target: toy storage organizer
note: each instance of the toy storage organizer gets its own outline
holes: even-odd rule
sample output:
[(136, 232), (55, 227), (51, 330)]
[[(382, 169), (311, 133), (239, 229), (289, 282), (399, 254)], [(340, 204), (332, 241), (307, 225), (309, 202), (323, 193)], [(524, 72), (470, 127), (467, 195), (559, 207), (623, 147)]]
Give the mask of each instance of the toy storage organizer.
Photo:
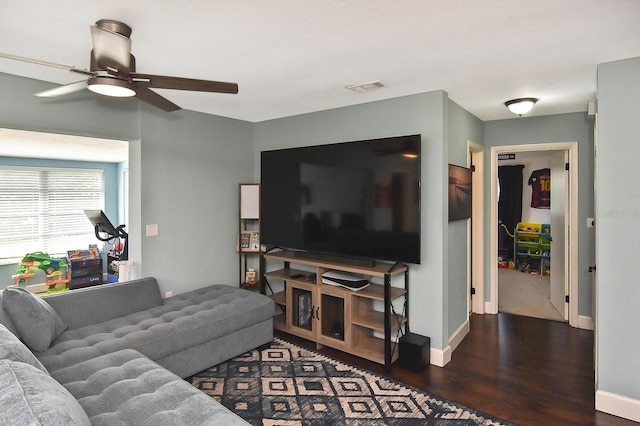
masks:
[(86, 250), (76, 250), (68, 251), (68, 257), (71, 268), (71, 280), (68, 285), (69, 289), (75, 289), (102, 284), (103, 282), (103, 277), (102, 273), (103, 269), (102, 259), (99, 250), (94, 248)]
[(534, 223), (521, 222), (516, 225), (514, 248), (516, 269), (523, 272), (528, 272), (547, 276), (551, 274), (550, 265), (551, 225)]

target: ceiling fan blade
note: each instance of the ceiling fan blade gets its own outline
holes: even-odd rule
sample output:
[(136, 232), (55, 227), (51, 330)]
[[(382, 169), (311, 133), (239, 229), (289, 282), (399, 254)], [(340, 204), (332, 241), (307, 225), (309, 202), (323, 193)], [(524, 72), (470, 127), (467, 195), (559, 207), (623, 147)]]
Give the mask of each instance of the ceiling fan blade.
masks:
[(73, 93), (87, 88), (87, 80), (81, 81), (57, 87), (41, 92), (35, 94), (35, 96), (42, 97), (54, 97), (61, 96)]
[(99, 69), (104, 69), (111, 67), (121, 70), (130, 70), (131, 40), (127, 37), (107, 29), (96, 26), (91, 26), (91, 33), (93, 44), (93, 52)]
[(147, 88), (142, 85), (136, 85), (136, 96), (137, 98), (154, 106), (168, 112), (175, 111), (181, 109), (180, 107), (162, 96)]
[(135, 81), (145, 82), (152, 88), (180, 90), (209, 92), (238, 94), (238, 85), (235, 83), (214, 81), (175, 77), (135, 73), (131, 73), (130, 76)]
[(76, 73), (92, 76), (96, 73), (94, 73), (85, 69), (80, 69), (75, 67), (57, 63), (36, 59), (21, 56), (0, 52), (0, 57), (8, 59), (31, 63), (39, 65), (47, 66), (61, 69)]

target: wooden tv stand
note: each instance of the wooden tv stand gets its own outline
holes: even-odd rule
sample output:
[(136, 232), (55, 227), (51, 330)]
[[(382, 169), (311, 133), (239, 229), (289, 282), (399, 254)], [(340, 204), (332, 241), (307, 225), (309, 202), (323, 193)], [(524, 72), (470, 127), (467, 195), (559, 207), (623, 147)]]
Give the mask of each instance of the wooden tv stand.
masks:
[[(274, 319), (274, 328), (316, 342), (318, 348), (328, 346), (384, 365), (387, 372), (398, 357), (397, 345), (392, 340), (392, 330), (397, 330), (407, 324), (408, 269), (407, 265), (378, 263), (370, 267), (296, 256), (296, 252), (283, 250), (264, 254), (265, 261), (283, 261), (283, 268), (269, 270), (269, 263), (263, 276), (266, 289), (272, 291), (271, 296), (279, 309)], [(383, 282), (372, 283), (366, 288), (355, 290), (322, 283), (322, 274), (330, 270), (360, 274)], [(404, 288), (391, 286), (392, 277), (404, 275)], [(397, 313), (392, 302), (404, 296), (401, 313)], [(279, 281), (278, 291), (273, 291), (270, 281)], [(299, 268), (291, 268), (292, 263)]]

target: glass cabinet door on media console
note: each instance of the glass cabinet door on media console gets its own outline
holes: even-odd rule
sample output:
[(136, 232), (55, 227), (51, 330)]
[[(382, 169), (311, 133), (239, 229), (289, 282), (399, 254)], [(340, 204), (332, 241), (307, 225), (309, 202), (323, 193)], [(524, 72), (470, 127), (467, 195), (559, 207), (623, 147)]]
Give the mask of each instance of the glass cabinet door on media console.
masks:
[(286, 305), (292, 307), (286, 311), (286, 323), (292, 331), (292, 333), (304, 338), (311, 339), (315, 338), (317, 325), (315, 319), (317, 308), (317, 298), (315, 285), (313, 284), (290, 280), (289, 279), (287, 288), (285, 292)]
[[(326, 345), (382, 364), (388, 369), (398, 356), (398, 352), (391, 340), (392, 332), (405, 327), (407, 323), (407, 298), (408, 268), (403, 265), (379, 264), (373, 267), (365, 267), (299, 258), (290, 250), (264, 254), (266, 260), (285, 262), (281, 269), (271, 269), (264, 273), (263, 281), (270, 291), (278, 310), (274, 320), (274, 328), (317, 342), (318, 346)], [(330, 270), (334, 270), (381, 278), (383, 283), (370, 283), (368, 287), (356, 291), (341, 287), (324, 284), (321, 275)], [(396, 276), (404, 276), (404, 287), (391, 287), (391, 279)], [(401, 305), (398, 314), (393, 303)], [(300, 269), (293, 269), (290, 264), (296, 264)], [(281, 283), (276, 288), (276, 281)]]

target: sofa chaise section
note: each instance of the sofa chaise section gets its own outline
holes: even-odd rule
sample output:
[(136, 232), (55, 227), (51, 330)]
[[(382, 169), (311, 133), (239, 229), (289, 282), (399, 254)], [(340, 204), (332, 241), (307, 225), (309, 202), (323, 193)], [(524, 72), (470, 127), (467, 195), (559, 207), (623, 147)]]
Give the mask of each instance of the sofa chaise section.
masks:
[(44, 299), (60, 314), (68, 328), (52, 344), (48, 350), (35, 354), (50, 372), (109, 353), (125, 349), (134, 349), (180, 376), (187, 377), (232, 357), (269, 342), (273, 339), (272, 320), (274, 309), (273, 301), (264, 295), (224, 285), (215, 285), (185, 293), (164, 300), (160, 298), (160, 292), (155, 278), (146, 278), (129, 282), (77, 290), (71, 292), (49, 296)]
[(158, 426), (230, 425), (248, 425), (245, 421), (176, 375), (132, 349), (126, 349), (88, 360), (54, 372), (52, 376), (69, 391), (84, 410), (93, 426), (141, 425)]
[(247, 425), (245, 421), (182, 379), (269, 342), (273, 339), (272, 319), (274, 311), (273, 301), (264, 295), (224, 285), (215, 285), (182, 294), (169, 299), (162, 299), (155, 278), (144, 279), (71, 291), (44, 297), (37, 297), (22, 289), (0, 292), (0, 362), (4, 374), (0, 379), (0, 423), (11, 425), (31, 424), (178, 425)]

